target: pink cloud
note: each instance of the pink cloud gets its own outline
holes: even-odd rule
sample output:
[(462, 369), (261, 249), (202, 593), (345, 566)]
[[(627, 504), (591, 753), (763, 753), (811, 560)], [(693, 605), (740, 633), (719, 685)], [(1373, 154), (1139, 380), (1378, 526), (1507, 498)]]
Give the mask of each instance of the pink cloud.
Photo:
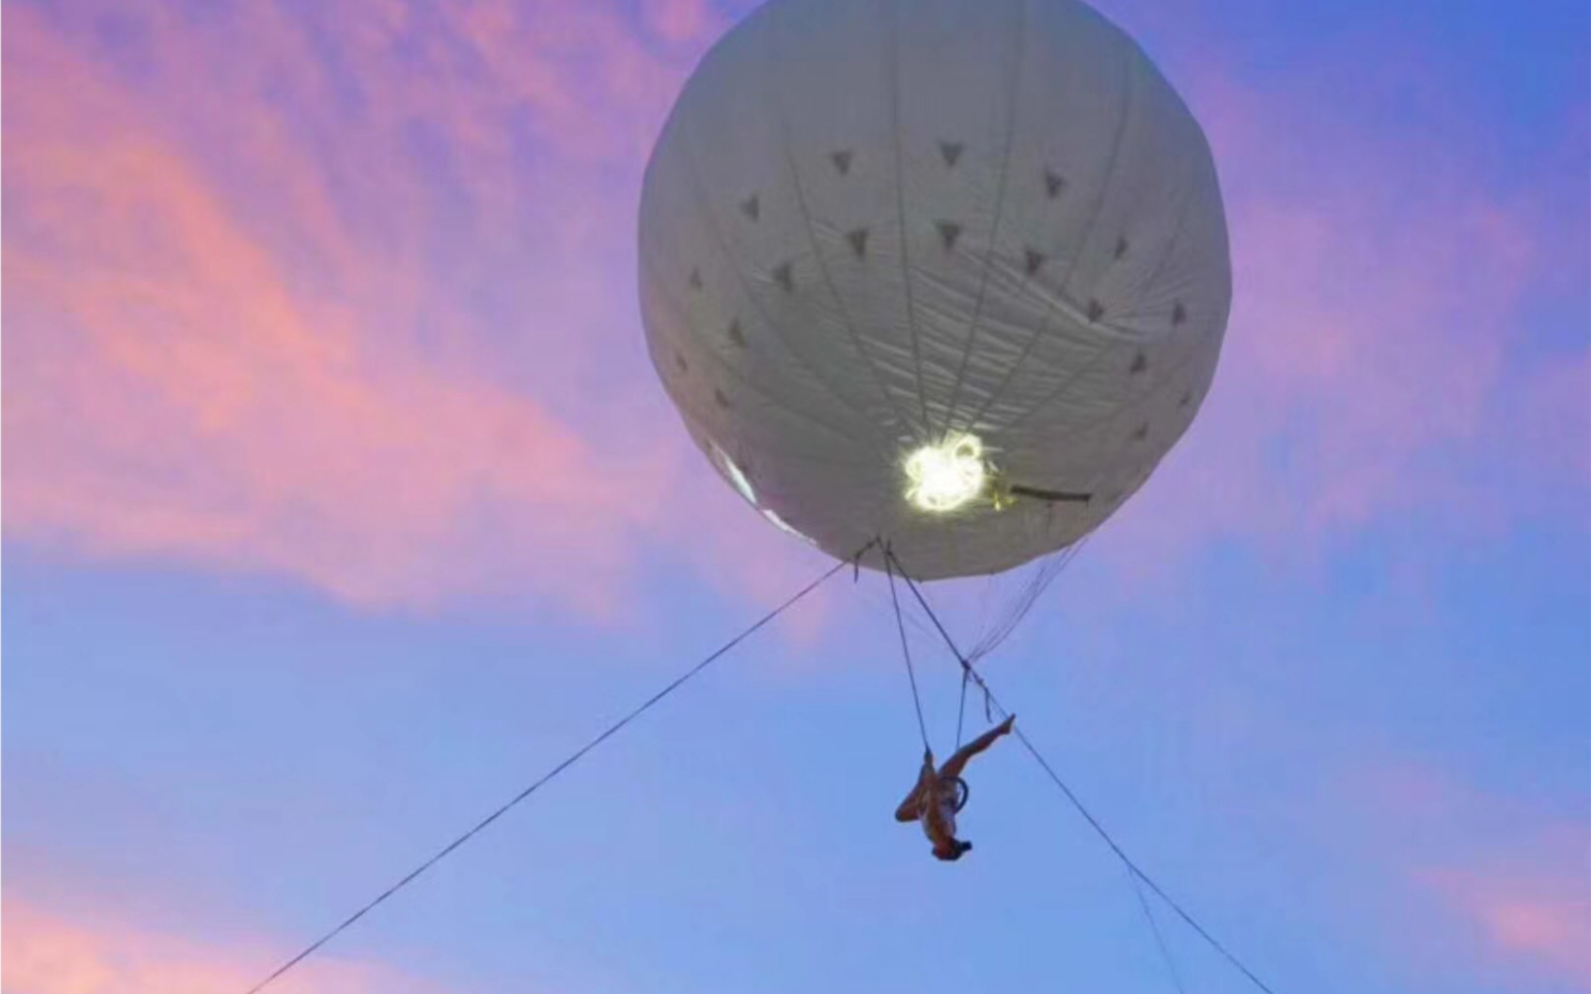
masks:
[[(8, 138), (5, 304), (9, 348), (5, 396), (7, 532), (87, 555), (157, 555), (210, 565), (290, 575), (359, 604), (430, 605), (443, 597), (529, 588), (531, 592), (595, 611), (609, 607), (637, 536), (654, 526), (679, 452), (580, 429), (482, 371), (481, 347), (454, 342), (453, 356), (431, 354), (403, 336), (384, 336), (383, 320), (412, 323), (427, 303), (441, 325), (468, 325), (478, 318), (427, 300), (412, 234), (385, 248), (366, 244), (355, 227), (339, 223), (323, 175), (279, 135), (248, 142), (273, 169), (262, 204), (236, 195), (175, 135), (167, 111), (156, 114), (25, 9), (14, 18), (7, 55)], [(273, 119), (242, 99), (227, 109), (269, 133)], [(259, 30), (263, 52), (287, 46), (290, 35), (279, 25)], [(192, 130), (204, 131), (221, 109), (200, 96)], [(282, 207), (291, 238), (258, 222), (269, 206)], [(184, 52), (196, 44), (167, 23), (156, 35)], [(294, 248), (305, 248), (324, 270), (312, 273), (294, 265)], [(315, 282), (341, 282), (345, 293), (316, 291)]]
[[(538, 134), (560, 154), (603, 160), (620, 154), (643, 162), (688, 64), (682, 59), (666, 59), (649, 51), (640, 32), (617, 10), (606, 5), (548, 2), (516, 3), (505, 0), (486, 0), (456, 9), (451, 25), (489, 72), (492, 91), (456, 95), (488, 111), (506, 102), (530, 109)], [(669, 42), (707, 41), (702, 35), (714, 24), (700, 4), (673, 2), (646, 6), (646, 22)]]
[(1487, 943), (1506, 958), (1531, 964), (1591, 990), (1591, 901), (1584, 878), (1578, 881), (1556, 877), (1492, 878), (1458, 873), (1437, 875), (1435, 881), (1480, 928)]
[(1523, 828), (1506, 848), (1472, 853), (1463, 862), (1419, 868), (1414, 876), (1446, 901), (1451, 912), (1465, 920), (1479, 938), (1487, 956), (1504, 965), (1526, 969), (1576, 984), (1591, 991), (1591, 834), (1584, 825), (1551, 825)]
[(1338, 809), (1360, 812), (1350, 833), (1359, 859), (1371, 859), (1381, 885), (1436, 899), (1436, 914), (1424, 920), (1404, 920), (1396, 931), (1451, 968), (1464, 963), (1569, 982), (1591, 991), (1591, 833), (1583, 821), (1565, 820), (1523, 799), (1481, 791), (1426, 767), (1386, 763), (1345, 780), (1349, 796), (1338, 798)]
[[(128, 922), (97, 917), (92, 921), (65, 917), (28, 902), (9, 898), (4, 902), (3, 983), (6, 994), (211, 994), (216, 991), (247, 990), (270, 970), (273, 954), (264, 943), (206, 944), (147, 929)], [(272, 985), (281, 994), (438, 994), (444, 989), (378, 963), (353, 961), (329, 955), (305, 962)]]
[(643, 17), (649, 28), (665, 41), (676, 44), (710, 40), (723, 30), (724, 24), (704, 0), (644, 0), (642, 5)]

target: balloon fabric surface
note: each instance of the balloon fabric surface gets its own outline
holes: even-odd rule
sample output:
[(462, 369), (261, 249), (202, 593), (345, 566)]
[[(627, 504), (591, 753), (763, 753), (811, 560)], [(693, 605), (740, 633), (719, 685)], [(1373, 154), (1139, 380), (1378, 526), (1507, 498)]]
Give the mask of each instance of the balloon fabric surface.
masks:
[(1214, 164), (1201, 127), (1157, 69), (1125, 33), (1076, 0), (770, 0), (719, 40), (692, 75), (670, 114), (647, 166), (640, 215), (640, 294), (648, 347), (667, 391), (693, 437), (722, 476), (770, 521), (843, 558), (880, 536), (914, 577), (931, 579), (1001, 572), (1078, 542), (1137, 490), (1190, 425), (1214, 377), (1230, 307), (1231, 277), (1225, 218)]

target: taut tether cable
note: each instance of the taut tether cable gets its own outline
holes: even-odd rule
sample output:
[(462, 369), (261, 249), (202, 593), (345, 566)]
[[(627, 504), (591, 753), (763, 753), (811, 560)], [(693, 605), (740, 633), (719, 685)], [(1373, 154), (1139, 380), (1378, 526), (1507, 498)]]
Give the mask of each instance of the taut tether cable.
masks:
[(249, 990), (247, 994), (257, 994), (466, 842), (692, 678), (752, 634), (764, 627), (845, 567), (860, 559), (877, 542), (869, 542), (848, 559), (836, 564), (671, 682), (506, 802), (283, 964)]

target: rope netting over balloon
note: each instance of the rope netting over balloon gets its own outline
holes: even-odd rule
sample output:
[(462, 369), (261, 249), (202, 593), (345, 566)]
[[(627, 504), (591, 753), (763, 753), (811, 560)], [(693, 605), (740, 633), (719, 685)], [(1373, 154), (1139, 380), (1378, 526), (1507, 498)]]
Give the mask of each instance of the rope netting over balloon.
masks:
[(1071, 545), (1011, 571), (984, 578), (973, 582), (981, 588), (978, 595), (979, 607), (978, 636), (967, 651), (966, 658), (969, 663), (978, 663), (1006, 642), (1038, 604), (1046, 590), (1070, 565), (1087, 542), (1086, 537)]

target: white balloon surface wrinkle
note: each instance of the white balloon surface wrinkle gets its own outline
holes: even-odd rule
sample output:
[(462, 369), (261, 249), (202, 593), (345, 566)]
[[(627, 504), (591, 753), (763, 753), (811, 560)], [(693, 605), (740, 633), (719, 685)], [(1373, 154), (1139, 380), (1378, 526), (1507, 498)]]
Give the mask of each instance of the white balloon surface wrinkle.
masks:
[(718, 42), (687, 81), (647, 164), (640, 215), (640, 292), (649, 352), (688, 430), (722, 476), (770, 521), (840, 558), (883, 536), (914, 577), (929, 579), (1000, 572), (1072, 544), (1097, 527), (1140, 487), (1190, 425), (1214, 378), (1230, 307), (1231, 277), (1224, 212), (1214, 164), (1200, 125), (1132, 39), (1078, 0), (769, 0)]

